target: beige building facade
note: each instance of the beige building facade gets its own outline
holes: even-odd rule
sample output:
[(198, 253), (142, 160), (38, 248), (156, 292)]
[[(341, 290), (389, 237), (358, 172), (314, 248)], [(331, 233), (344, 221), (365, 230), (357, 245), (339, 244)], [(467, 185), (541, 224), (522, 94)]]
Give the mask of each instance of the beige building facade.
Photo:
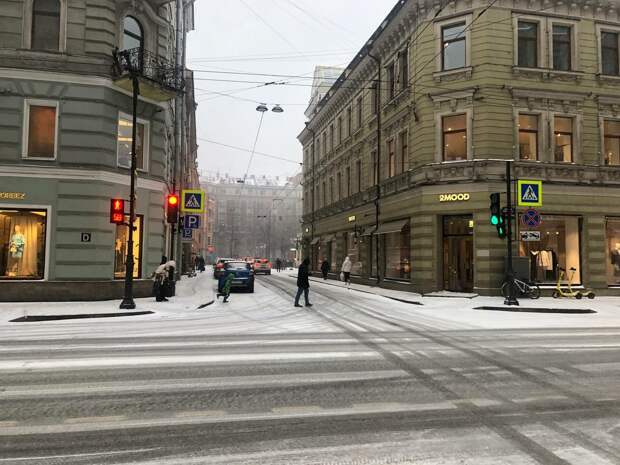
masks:
[[(489, 194), (500, 191), (505, 206), (505, 162), (511, 159), (514, 178), (543, 181), (543, 203), (537, 209), (543, 220), (539, 227), (528, 227), (519, 221), (526, 208), (518, 207), (514, 249), (519, 275), (550, 287), (556, 283), (559, 268), (575, 268), (573, 283), (615, 294), (620, 283), (620, 11), (620, 2), (479, 2), (475, 1), (435, 2), (408, 0), (397, 4), (313, 112), (299, 139), (304, 149), (304, 247), (315, 268), (326, 258), (336, 273), (346, 254), (354, 261), (354, 279), (421, 292), (444, 290), (496, 294), (503, 280), (506, 245), (489, 221)], [(521, 241), (521, 232), (536, 231), (539, 241)]]

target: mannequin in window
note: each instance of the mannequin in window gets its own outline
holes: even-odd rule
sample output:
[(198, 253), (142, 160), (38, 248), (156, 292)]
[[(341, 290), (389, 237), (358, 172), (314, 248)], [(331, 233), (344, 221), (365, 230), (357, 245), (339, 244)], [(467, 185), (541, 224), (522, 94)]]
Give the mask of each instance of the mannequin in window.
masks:
[(15, 225), (13, 234), (10, 239), (9, 244), (9, 252), (10, 264), (8, 272), (8, 276), (17, 276), (19, 272), (19, 267), (24, 254), (25, 244), (26, 244), (25, 237), (22, 233), (20, 225)]
[(613, 264), (614, 272), (614, 276), (619, 277), (620, 277), (620, 243), (615, 243), (615, 248), (611, 250), (611, 255), (610, 259), (612, 266)]

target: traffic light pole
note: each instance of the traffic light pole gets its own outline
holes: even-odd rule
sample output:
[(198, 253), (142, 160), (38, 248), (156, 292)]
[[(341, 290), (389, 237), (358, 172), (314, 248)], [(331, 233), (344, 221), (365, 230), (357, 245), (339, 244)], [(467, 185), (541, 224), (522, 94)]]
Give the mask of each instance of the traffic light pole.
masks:
[(139, 93), (139, 80), (135, 73), (132, 73), (133, 101), (132, 138), (131, 153), (130, 182), (130, 196), (129, 200), (130, 208), (128, 230), (127, 252), (125, 276), (124, 298), (120, 305), (119, 309), (135, 309), (136, 307), (133, 297), (133, 281), (134, 259), (133, 251), (134, 247), (134, 226), (136, 218), (136, 194), (135, 190), (137, 163), (136, 149), (137, 127), (137, 109)]
[(512, 204), (512, 186), (511, 161), (506, 161), (506, 188), (507, 210), (506, 220), (507, 246), (507, 254), (506, 279), (508, 283), (508, 294), (505, 299), (504, 304), (509, 306), (514, 305), (519, 305), (516, 295), (515, 279), (513, 267), (512, 233), (512, 218), (514, 210)]

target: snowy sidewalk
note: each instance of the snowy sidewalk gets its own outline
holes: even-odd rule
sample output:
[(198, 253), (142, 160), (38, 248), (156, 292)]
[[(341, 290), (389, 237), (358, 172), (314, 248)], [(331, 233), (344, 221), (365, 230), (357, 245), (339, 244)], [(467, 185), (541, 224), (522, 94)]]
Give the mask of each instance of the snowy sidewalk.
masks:
[[(185, 276), (176, 284), (176, 296), (169, 298), (169, 302), (156, 302), (154, 297), (134, 299), (136, 307), (133, 311), (150, 311), (160, 315), (171, 314), (178, 314), (179, 312), (194, 311), (200, 306), (215, 301), (215, 283), (210, 272), (205, 272), (191, 278)], [(119, 306), (122, 300), (77, 302), (30, 302), (26, 303), (14, 302), (0, 303), (0, 323), (25, 316), (42, 315), (48, 315), (52, 316), (61, 315), (120, 313)], [(136, 318), (129, 316), (125, 318)]]

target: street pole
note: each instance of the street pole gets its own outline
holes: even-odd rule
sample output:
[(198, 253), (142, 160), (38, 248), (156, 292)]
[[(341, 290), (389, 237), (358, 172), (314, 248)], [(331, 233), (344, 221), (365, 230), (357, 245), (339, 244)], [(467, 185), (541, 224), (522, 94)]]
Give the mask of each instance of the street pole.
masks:
[(513, 212), (512, 199), (512, 186), (511, 161), (506, 161), (506, 185), (507, 207), (507, 219), (506, 223), (507, 243), (507, 267), (508, 295), (505, 299), (504, 304), (509, 306), (514, 305), (519, 305), (516, 295), (516, 291), (514, 279), (515, 279), (513, 267), (512, 234), (512, 216)]
[(128, 226), (127, 256), (126, 261), (124, 296), (119, 308), (122, 309), (135, 309), (136, 307), (133, 297), (133, 281), (134, 259), (133, 251), (134, 247), (134, 243), (133, 236), (136, 217), (136, 194), (135, 189), (137, 165), (136, 147), (137, 129), (137, 109), (139, 94), (139, 81), (136, 73), (132, 72), (133, 103), (132, 132), (130, 179), (130, 196), (129, 201), (130, 209)]
[(377, 283), (380, 283), (381, 277), (379, 259), (379, 235), (375, 233), (377, 232), (379, 227), (380, 203), (380, 192), (381, 140), (381, 64), (381, 59), (368, 52), (368, 56), (376, 62), (378, 70), (376, 91), (375, 102), (377, 113), (377, 123), (376, 170), (376, 186), (375, 209), (375, 232), (373, 233), (375, 245), (375, 256), (377, 279)]
[[(184, 94), (180, 93), (176, 96), (175, 107), (175, 154), (173, 191), (178, 194), (182, 202), (181, 193), (183, 187), (184, 158), (182, 141), (183, 135), (183, 122)], [(176, 51), (175, 64), (177, 73), (184, 73), (184, 5), (183, 0), (176, 0), (176, 38), (175, 47)], [(171, 252), (170, 260), (176, 260), (176, 274), (180, 276), (182, 264), (182, 246), (180, 222), (180, 218), (176, 225), (172, 225), (171, 240)]]

